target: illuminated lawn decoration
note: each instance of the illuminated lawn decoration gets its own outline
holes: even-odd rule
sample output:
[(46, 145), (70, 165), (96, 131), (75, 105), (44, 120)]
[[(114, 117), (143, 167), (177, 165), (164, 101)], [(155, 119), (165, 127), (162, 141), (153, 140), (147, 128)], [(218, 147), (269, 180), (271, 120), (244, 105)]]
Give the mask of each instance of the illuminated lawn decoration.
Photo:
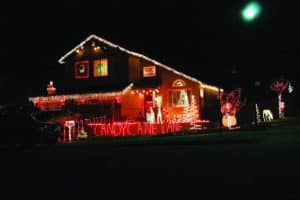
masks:
[(268, 109), (264, 109), (263, 112), (263, 118), (264, 122), (271, 121), (273, 120), (273, 115), (271, 111), (271, 110)]
[(222, 116), (223, 114), (222, 121), (223, 126), (230, 128), (236, 125), (237, 124), (236, 113), (244, 106), (246, 101), (241, 102), (241, 89), (239, 88), (229, 93), (221, 93), (219, 98), (220, 100), (221, 110)]
[(282, 93), (288, 88), (289, 82), (284, 80), (279, 80), (281, 81), (277, 81), (271, 84), (270, 88), (277, 93), (278, 97), (278, 105), (279, 119), (283, 119), (284, 117), (284, 112), (285, 104), (282, 100)]
[(199, 113), (198, 109), (199, 109), (196, 102), (195, 97), (196, 96), (192, 95), (191, 102), (191, 114), (190, 112), (191, 116), (192, 122), (194, 122), (198, 120), (199, 118)]
[(230, 128), (233, 126), (235, 126), (237, 123), (236, 116), (235, 118), (236, 111), (235, 107), (229, 102), (224, 103), (221, 107), (221, 111), (223, 115), (222, 120), (223, 127), (224, 126)]
[(88, 137), (87, 132), (82, 129), (78, 132), (77, 139), (86, 139)]
[(294, 87), (292, 85), (290, 81), (288, 87), (288, 92), (291, 93), (294, 91)]
[(156, 98), (155, 96), (155, 101), (157, 109), (157, 111), (156, 122), (161, 124), (163, 123), (162, 116), (161, 106), (162, 102), (162, 98), (161, 96), (157, 96)]
[(74, 137), (75, 131), (75, 121), (73, 120), (68, 120), (70, 121), (65, 121), (64, 130), (63, 137), (64, 135), (64, 140), (65, 142), (67, 137), (65, 136), (68, 135), (68, 141), (70, 142), (72, 141), (72, 137)]
[(97, 136), (111, 137), (132, 136), (151, 136), (169, 133), (172, 133), (180, 131), (187, 129), (182, 123), (162, 123), (164, 124), (158, 123), (152, 123), (130, 122), (116, 122), (114, 123), (92, 123), (88, 124), (88, 126), (93, 134)]
[(48, 95), (54, 95), (56, 91), (56, 88), (54, 86), (53, 81), (50, 81), (48, 85), (47, 86), (47, 91)]
[[(89, 119), (73, 120), (65, 120), (63, 124), (65, 128), (64, 132), (62, 136), (62, 142), (70, 142), (74, 140), (83, 139), (87, 138), (90, 135), (102, 137), (117, 137), (140, 136), (152, 136), (168, 134), (175, 134), (179, 132), (191, 130), (190, 123), (184, 123), (172, 121), (160, 123), (152, 123), (137, 121), (131, 121), (113, 122), (107, 123), (103, 116), (101, 117), (93, 118)], [(208, 120), (197, 120), (196, 123), (202, 127), (202, 124), (206, 124), (211, 122)]]
[(256, 114), (256, 122), (259, 123), (261, 122), (261, 118), (258, 106), (259, 105), (255, 104)]

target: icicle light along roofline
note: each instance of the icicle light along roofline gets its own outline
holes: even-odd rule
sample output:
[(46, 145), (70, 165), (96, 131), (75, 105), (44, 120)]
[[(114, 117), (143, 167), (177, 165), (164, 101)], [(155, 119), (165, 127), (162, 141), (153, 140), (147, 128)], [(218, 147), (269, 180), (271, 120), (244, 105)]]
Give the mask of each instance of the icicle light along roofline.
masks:
[[(62, 64), (66, 63), (64, 62), (65, 58), (66, 58), (74, 52), (79, 48), (85, 45), (88, 41), (92, 39), (96, 39), (101, 42), (113, 48), (118, 48), (119, 50), (124, 52), (130, 55), (138, 57), (148, 61), (167, 70), (172, 72), (187, 79), (197, 83), (204, 86), (206, 88), (214, 90), (219, 90), (217, 87), (208, 85), (203, 83), (199, 80), (183, 73), (176, 70), (159, 62), (144, 55), (131, 51), (119, 46), (104, 39), (94, 34), (92, 34), (79, 44), (68, 52), (57, 61), (61, 64)], [(220, 88), (220, 90), (224, 90)]]
[(203, 84), (202, 87), (206, 89), (214, 90), (215, 91), (219, 91), (220, 89), (220, 92), (224, 92), (225, 91), (221, 88), (218, 88), (218, 87), (206, 84)]
[(45, 96), (29, 97), (29, 101), (36, 103), (36, 102), (41, 101), (57, 100), (57, 101), (61, 100), (65, 101), (66, 100), (76, 99), (85, 98), (107, 98), (123, 95), (129, 91), (133, 86), (133, 83), (131, 83), (121, 91), (115, 92), (97, 93), (78, 94), (62, 95)]

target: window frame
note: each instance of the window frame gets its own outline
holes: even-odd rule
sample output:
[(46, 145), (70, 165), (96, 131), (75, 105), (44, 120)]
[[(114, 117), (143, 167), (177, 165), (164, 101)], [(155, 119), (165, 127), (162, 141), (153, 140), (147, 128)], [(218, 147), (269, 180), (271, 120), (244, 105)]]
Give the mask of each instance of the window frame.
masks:
[[(143, 66), (143, 78), (156, 77), (157, 75), (156, 65), (151, 65), (147, 66)], [(149, 68), (153, 68), (154, 69), (153, 72), (154, 70), (153, 74), (148, 75), (146, 74), (145, 76), (145, 67), (146, 69)]]
[[(103, 58), (95, 60), (93, 62), (93, 72), (94, 78), (103, 77), (108, 77), (109, 75), (109, 63), (108, 58)], [(105, 61), (106, 61), (106, 71), (107, 73), (103, 75), (102, 76), (102, 71), (100, 75), (96, 73), (96, 69), (97, 65), (96, 65), (99, 61), (101, 65), (101, 62)]]
[(170, 88), (172, 89), (168, 89), (167, 96), (168, 107), (178, 108), (182, 108), (186, 106), (184, 105), (176, 105), (172, 103), (174, 102), (170, 102), (171, 100), (170, 101), (171, 97), (170, 92), (179, 92), (183, 90), (185, 90), (187, 92), (188, 98), (188, 106), (190, 106), (191, 100), (191, 96), (192, 92), (191, 88)]
[[(74, 63), (75, 71), (75, 78), (78, 79), (84, 79), (89, 78), (89, 72), (90, 74), (89, 66), (90, 68), (89, 64), (89, 60), (85, 60), (81, 61), (78, 61)], [(86, 71), (87, 69), (86, 75), (80, 75), (79, 72), (79, 67), (77, 67), (81, 64), (85, 64), (87, 68)]]

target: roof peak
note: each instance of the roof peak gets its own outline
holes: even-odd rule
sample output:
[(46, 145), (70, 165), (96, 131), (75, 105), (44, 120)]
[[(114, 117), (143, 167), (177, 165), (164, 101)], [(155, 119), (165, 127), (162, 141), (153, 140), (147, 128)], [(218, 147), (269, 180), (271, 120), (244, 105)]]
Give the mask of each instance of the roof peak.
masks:
[[(128, 50), (105, 39), (96, 35), (97, 34), (91, 34), (84, 40), (68, 52), (57, 61), (61, 64), (62, 64), (66, 63), (64, 62), (65, 58), (66, 58), (74, 52), (79, 48), (85, 44), (89, 41), (94, 38), (103, 43), (109, 46), (114, 48), (118, 48), (119, 50), (124, 52), (130, 55), (142, 58), (146, 60), (171, 72), (187, 79), (202, 85), (207, 85), (205, 84), (204, 84), (199, 80), (195, 78), (178, 71), (157, 61), (139, 53), (138, 53)], [(211, 86), (209, 87), (213, 87), (215, 86)], [(214, 88), (218, 89), (217, 87)]]

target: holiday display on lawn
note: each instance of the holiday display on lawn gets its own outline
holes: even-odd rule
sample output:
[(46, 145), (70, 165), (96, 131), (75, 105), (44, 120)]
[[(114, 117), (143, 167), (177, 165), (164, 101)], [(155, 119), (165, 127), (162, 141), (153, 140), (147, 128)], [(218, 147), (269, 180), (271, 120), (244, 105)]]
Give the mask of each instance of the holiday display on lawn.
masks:
[[(277, 93), (278, 97), (278, 115), (279, 119), (283, 119), (284, 117), (285, 102), (283, 101), (282, 100), (282, 94), (289, 86), (289, 82), (285, 80), (279, 80), (281, 81), (277, 81), (271, 84), (270, 88)], [(291, 87), (290, 90), (292, 89)]]
[(263, 118), (264, 122), (272, 121), (273, 119), (273, 115), (271, 111), (272, 110), (266, 109), (264, 109), (263, 112)]
[(54, 95), (56, 91), (56, 88), (54, 86), (53, 80), (52, 82), (51, 80), (47, 86), (47, 91), (48, 95)]
[[(218, 120), (217, 115), (207, 115), (212, 110), (218, 109), (216, 98), (218, 92), (223, 92), (222, 88), (206, 84), (195, 78), (174, 69), (144, 55), (128, 50), (95, 35), (91, 35), (60, 58), (58, 62), (63, 65), (64, 81), (60, 86), (59, 91), (54, 90), (53, 81), (48, 85), (47, 94), (28, 98), (37, 108), (44, 112), (51, 112), (59, 110), (67, 110), (73, 114), (68, 117), (56, 119), (51, 119), (60, 122), (65, 129), (65, 139), (76, 138), (85, 138), (89, 135), (108, 136), (149, 135), (165, 134), (169, 132), (176, 132), (189, 129), (195, 123), (207, 123)], [(101, 116), (106, 121), (92, 120)], [(65, 124), (64, 119), (75, 122)]]
[(223, 116), (222, 118), (222, 122), (223, 126), (230, 128), (234, 127), (233, 126), (237, 125), (236, 113), (246, 104), (246, 100), (242, 101), (241, 98), (241, 88), (239, 88), (227, 93), (221, 93), (219, 96), (220, 104), (221, 108), (221, 112)]
[(259, 109), (257, 104), (255, 104), (256, 114), (256, 121), (257, 123), (261, 123), (261, 117)]
[(294, 87), (292, 86), (291, 82), (289, 82), (288, 87), (288, 92), (291, 93), (294, 91)]

